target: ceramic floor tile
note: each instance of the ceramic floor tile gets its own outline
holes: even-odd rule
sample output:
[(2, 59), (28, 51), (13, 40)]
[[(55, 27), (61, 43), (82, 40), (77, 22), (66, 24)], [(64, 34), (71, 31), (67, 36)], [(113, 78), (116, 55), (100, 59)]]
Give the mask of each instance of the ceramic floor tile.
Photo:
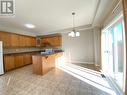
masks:
[(32, 66), (30, 65), (22, 68), (11, 71), (2, 76), (0, 76), (0, 95), (108, 95), (108, 94), (100, 90), (95, 88), (88, 84), (70, 75), (59, 69), (54, 69), (48, 73), (43, 76), (33, 74), (32, 71)]

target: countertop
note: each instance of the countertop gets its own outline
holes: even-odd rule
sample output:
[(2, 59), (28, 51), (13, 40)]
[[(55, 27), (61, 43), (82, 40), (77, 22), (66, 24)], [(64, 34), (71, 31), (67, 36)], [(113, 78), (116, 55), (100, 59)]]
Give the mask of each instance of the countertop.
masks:
[(37, 52), (43, 51), (43, 49), (39, 48), (19, 48), (17, 49), (4, 49), (4, 52), (2, 53), (7, 54), (13, 54), (24, 53)]
[(47, 56), (59, 53), (62, 53), (64, 51), (57, 51), (59, 52), (55, 52), (47, 54), (43, 54), (39, 53), (40, 54), (35, 54), (32, 56), (43, 56), (41, 57), (46, 56)]
[[(37, 52), (41, 52), (44, 51), (45, 48), (21, 48), (17, 49), (4, 49), (3, 55), (4, 54), (12, 54), (25, 53)], [(60, 49), (56, 49), (56, 51), (63, 51)], [(49, 55), (48, 53), (47, 55)]]

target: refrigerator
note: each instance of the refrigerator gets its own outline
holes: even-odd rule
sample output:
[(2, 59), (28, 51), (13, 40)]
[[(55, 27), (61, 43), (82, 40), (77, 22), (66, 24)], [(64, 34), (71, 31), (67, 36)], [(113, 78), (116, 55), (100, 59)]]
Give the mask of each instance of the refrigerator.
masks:
[(3, 60), (3, 44), (1, 40), (0, 42), (0, 75), (4, 74), (4, 73)]

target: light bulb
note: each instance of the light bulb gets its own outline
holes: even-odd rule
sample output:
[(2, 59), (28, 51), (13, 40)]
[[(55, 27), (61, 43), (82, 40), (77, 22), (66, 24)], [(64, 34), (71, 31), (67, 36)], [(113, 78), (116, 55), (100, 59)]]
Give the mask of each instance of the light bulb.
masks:
[(71, 32), (71, 37), (75, 37), (75, 33), (73, 32)]
[(76, 34), (76, 37), (80, 36), (80, 32), (76, 32), (75, 36)]

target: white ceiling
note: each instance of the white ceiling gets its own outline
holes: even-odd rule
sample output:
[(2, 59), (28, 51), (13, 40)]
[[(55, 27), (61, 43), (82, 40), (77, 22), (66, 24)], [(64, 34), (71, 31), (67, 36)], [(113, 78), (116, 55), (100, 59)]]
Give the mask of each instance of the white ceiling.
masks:
[[(71, 13), (74, 12), (76, 13), (75, 18), (76, 27), (77, 26), (85, 26), (90, 25), (94, 23), (94, 25), (98, 24), (99, 22), (102, 18), (97, 18), (103, 13), (105, 9), (106, 11), (107, 5), (116, 0), (15, 0), (15, 6), (16, 4), (15, 10), (16, 8), (16, 14), (14, 18), (0, 18), (0, 25), (6, 27), (16, 28), (21, 29), (25, 31), (31, 32), (37, 34), (35, 35), (50, 33), (61, 32), (61, 30), (71, 28), (72, 26), (72, 17)], [(23, 25), (27, 23), (29, 23), (35, 25), (35, 28), (33, 29), (28, 29)], [(103, 5), (104, 7), (101, 6)], [(99, 9), (99, 14), (98, 12)], [(100, 6), (102, 7), (99, 7)]]

